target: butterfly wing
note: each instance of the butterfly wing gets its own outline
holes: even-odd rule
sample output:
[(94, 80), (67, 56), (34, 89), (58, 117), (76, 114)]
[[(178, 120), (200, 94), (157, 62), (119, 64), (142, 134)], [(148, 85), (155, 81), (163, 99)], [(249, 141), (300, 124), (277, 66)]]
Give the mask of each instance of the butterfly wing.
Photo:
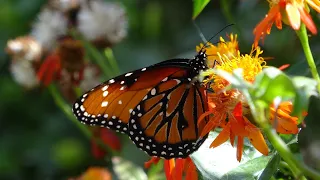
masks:
[(167, 158), (178, 157), (185, 157), (191, 153), (199, 147), (203, 141), (199, 136), (204, 124), (197, 125), (197, 120), (200, 115), (205, 112), (207, 108), (204, 102), (204, 97), (205, 89), (198, 84), (191, 84), (190, 67), (187, 60), (181, 59), (177, 60), (170, 60), (145, 68), (124, 74), (99, 85), (83, 95), (76, 101), (73, 107), (73, 111), (76, 116), (83, 124), (96, 125), (113, 129), (127, 134), (138, 147), (148, 153), (149, 155)]

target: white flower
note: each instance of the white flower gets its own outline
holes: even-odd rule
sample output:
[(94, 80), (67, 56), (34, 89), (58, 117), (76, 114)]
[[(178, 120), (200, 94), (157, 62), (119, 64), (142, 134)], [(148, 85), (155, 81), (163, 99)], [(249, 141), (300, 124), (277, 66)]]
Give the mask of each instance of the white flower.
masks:
[(31, 37), (29, 36), (21, 36), (23, 37), (19, 37), (13, 40), (9, 40), (7, 43), (7, 45), (6, 50), (9, 55), (11, 55), (13, 60), (26, 60), (32, 62), (39, 61), (41, 57), (42, 53), (42, 48), (40, 44)]
[(53, 10), (52, 9), (44, 8), (40, 13), (37, 20), (33, 25), (33, 30), (32, 28), (31, 34), (42, 46), (44, 49), (48, 50), (52, 50), (55, 46), (55, 44), (59, 37), (61, 37), (67, 33), (67, 29), (68, 23), (62, 12)]
[(117, 43), (123, 39), (127, 34), (127, 21), (124, 9), (118, 4), (96, 0), (92, 0), (87, 3), (89, 4), (83, 3), (81, 5), (80, 11), (78, 15), (78, 30), (83, 34), (85, 38), (91, 41), (103, 39), (107, 40), (111, 44)]
[(99, 77), (98, 79), (99, 73), (99, 71), (97, 67), (93, 65), (86, 65), (86, 66), (83, 73), (83, 80), (81, 82), (79, 87), (84, 91), (87, 91), (99, 84), (100, 84)]
[(12, 61), (12, 62), (10, 66), (10, 71), (13, 76), (14, 80), (19, 84), (28, 89), (34, 88), (35, 87), (39, 85), (39, 82), (37, 78), (36, 73), (30, 61), (22, 60), (21, 60)]

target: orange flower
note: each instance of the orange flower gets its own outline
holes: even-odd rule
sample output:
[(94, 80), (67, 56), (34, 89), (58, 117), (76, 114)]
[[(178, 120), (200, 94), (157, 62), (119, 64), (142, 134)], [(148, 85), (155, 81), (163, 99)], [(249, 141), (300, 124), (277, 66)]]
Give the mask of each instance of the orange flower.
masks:
[(74, 178), (69, 178), (69, 180), (112, 180), (112, 176), (109, 170), (101, 167), (89, 167), (81, 176)]
[[(184, 159), (180, 158), (173, 158), (168, 160), (164, 160), (164, 168), (167, 180), (182, 180), (183, 174), (184, 172), (185, 176), (185, 179), (188, 180), (197, 180), (198, 178), (196, 167), (190, 157), (188, 157)], [(145, 163), (145, 168), (149, 168), (152, 164), (156, 164), (159, 162), (160, 158), (158, 157), (152, 157), (149, 161)]]
[[(212, 148), (216, 147), (224, 143), (229, 139), (233, 147), (235, 138), (237, 136), (237, 160), (240, 161), (242, 156), (243, 148), (244, 138), (248, 138), (253, 146), (261, 153), (264, 155), (268, 155), (268, 148), (262, 133), (258, 127), (251, 123), (251, 112), (247, 101), (242, 92), (237, 89), (226, 90), (226, 88), (230, 83), (222, 77), (215, 74), (216, 72), (209, 69), (202, 75), (210, 77), (203, 82), (206, 83), (210, 82), (210, 87), (214, 92), (207, 95), (208, 99), (209, 111), (200, 116), (198, 123), (201, 123), (204, 119), (204, 117), (210, 115), (209, 121), (204, 128), (200, 136), (204, 136), (216, 127), (220, 127), (223, 129), (210, 146)], [(260, 55), (264, 52), (257, 46), (250, 54), (241, 55), (239, 51), (236, 55), (230, 56), (218, 52), (217, 60), (219, 63), (215, 65), (215, 69), (231, 72), (236, 69), (241, 68), (243, 69), (243, 78), (247, 81), (253, 83), (257, 74), (259, 74), (266, 65), (265, 60)], [(276, 130), (280, 133), (291, 134), (295, 134), (298, 132), (297, 123), (297, 117), (289, 116), (292, 111), (292, 106), (290, 102), (285, 102), (275, 109), (274, 105), (270, 107), (270, 123), (274, 124)], [(211, 47), (207, 47), (207, 52), (209, 52)]]
[(319, 0), (268, 0), (270, 5), (270, 9), (268, 13), (264, 19), (256, 26), (253, 32), (255, 36), (254, 45), (257, 46), (260, 39), (264, 40), (265, 36), (270, 33), (273, 24), (274, 22), (278, 29), (282, 29), (282, 21), (285, 23), (290, 25), (294, 30), (300, 30), (301, 20), (305, 24), (312, 34), (317, 34), (317, 29), (309, 13), (309, 6), (316, 10), (316, 11), (320, 13), (320, 4)]

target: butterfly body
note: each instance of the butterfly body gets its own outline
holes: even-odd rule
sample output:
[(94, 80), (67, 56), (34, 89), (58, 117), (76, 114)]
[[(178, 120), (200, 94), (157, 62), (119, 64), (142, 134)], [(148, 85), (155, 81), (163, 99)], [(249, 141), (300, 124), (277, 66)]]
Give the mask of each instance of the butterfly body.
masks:
[(200, 51), (193, 59), (175, 59), (169, 60), (144, 68), (118, 76), (103, 83), (97, 86), (90, 91), (81, 96), (73, 105), (73, 111), (78, 120), (85, 124), (100, 126), (109, 128), (127, 134), (137, 147), (141, 149), (151, 156), (156, 156), (166, 158), (166, 159), (179, 157), (184, 158), (199, 148), (205, 139), (199, 137), (202, 129), (205, 125), (205, 121), (199, 124), (197, 120), (201, 114), (207, 111), (206, 99), (205, 95), (206, 89), (197, 81), (197, 77), (201, 71), (207, 69), (205, 51)]

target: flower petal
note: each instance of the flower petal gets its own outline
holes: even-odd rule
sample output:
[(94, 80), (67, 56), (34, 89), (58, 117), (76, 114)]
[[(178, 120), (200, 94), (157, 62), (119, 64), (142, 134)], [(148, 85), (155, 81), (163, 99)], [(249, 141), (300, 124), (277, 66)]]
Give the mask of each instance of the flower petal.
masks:
[(264, 155), (268, 155), (268, 147), (263, 136), (261, 132), (258, 128), (254, 127), (255, 128), (251, 128), (250, 132), (248, 137), (251, 143), (258, 151)]
[(158, 157), (153, 156), (150, 160), (144, 163), (144, 166), (146, 169), (151, 168), (149, 167), (153, 164), (157, 164), (159, 162), (160, 158)]
[(189, 164), (188, 171), (187, 169), (186, 176), (186, 180), (198, 180), (198, 175), (195, 164), (191, 161)]
[(243, 137), (239, 136), (238, 135), (237, 148), (237, 159), (240, 163), (242, 157), (243, 147), (243, 142), (244, 144)]
[(164, 167), (167, 180), (174, 180), (172, 176), (174, 167), (175, 167), (175, 163), (174, 159), (170, 159), (168, 160), (164, 160)]
[(212, 143), (211, 142), (210, 148), (214, 148), (222, 144), (228, 140), (230, 136), (230, 123), (228, 123), (223, 129)]
[(176, 159), (175, 160), (175, 166), (174, 170), (173, 177), (175, 180), (181, 180), (179, 179), (183, 180), (182, 179), (183, 168), (185, 163), (185, 159), (178, 158)]
[(313, 35), (317, 34), (317, 30), (316, 26), (313, 21), (309, 13), (306, 12), (305, 9), (301, 8), (299, 8), (300, 16), (301, 14), (301, 19), (306, 26), (309, 31), (313, 34), (315, 34)]
[(291, 26), (294, 30), (299, 30), (301, 22), (300, 15), (298, 8), (290, 3), (287, 3), (286, 7), (286, 11), (289, 22)]

